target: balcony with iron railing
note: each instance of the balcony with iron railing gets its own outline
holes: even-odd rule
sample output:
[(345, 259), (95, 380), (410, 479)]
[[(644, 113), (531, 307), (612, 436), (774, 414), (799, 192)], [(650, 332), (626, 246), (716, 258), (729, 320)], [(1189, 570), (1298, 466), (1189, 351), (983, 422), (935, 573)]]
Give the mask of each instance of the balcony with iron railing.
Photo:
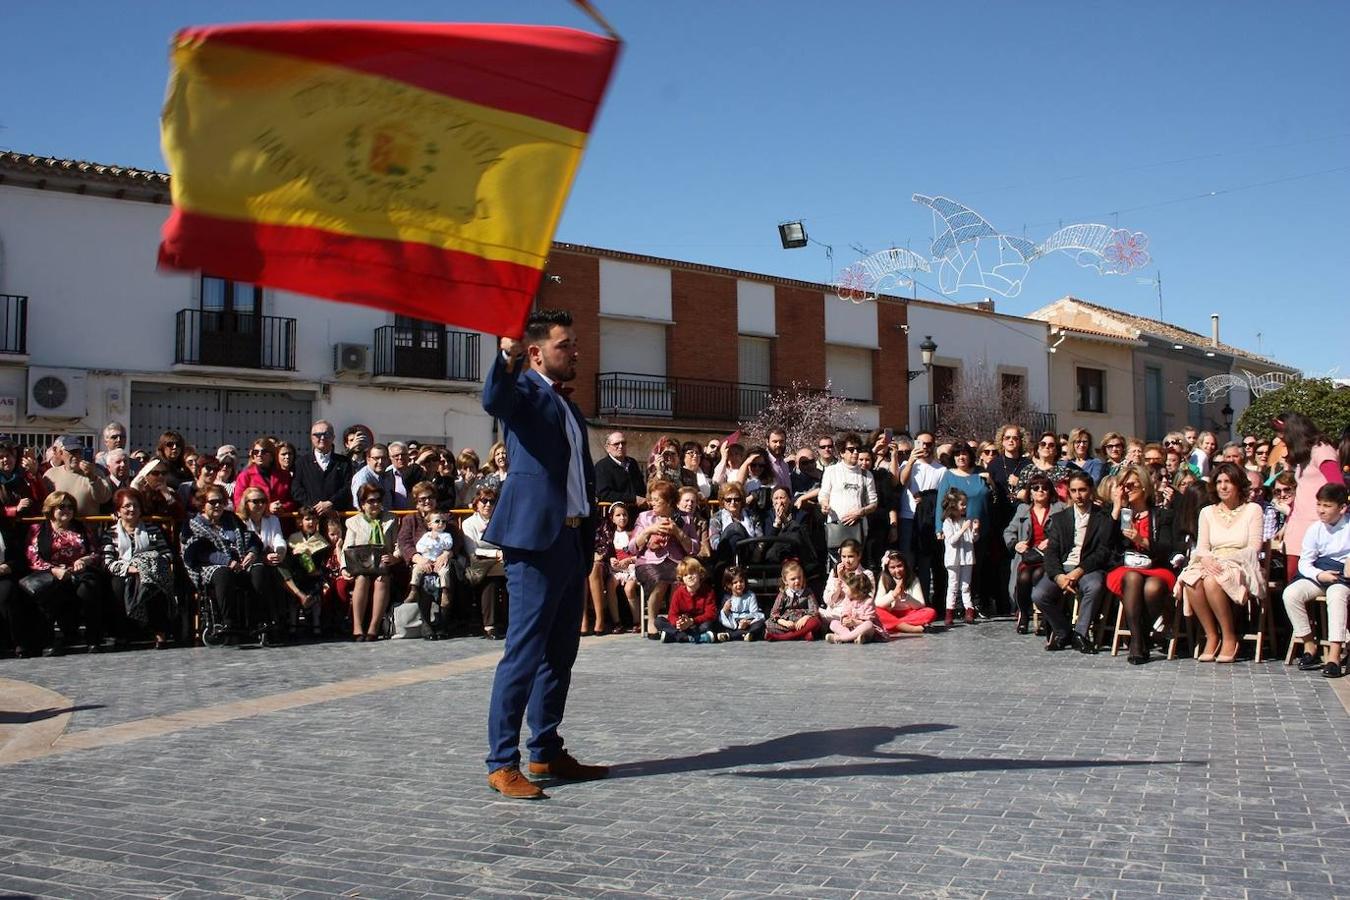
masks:
[(477, 382), (481, 380), (481, 335), (474, 332), (447, 329), (388, 325), (375, 329), (373, 375), (424, 379)]
[(772, 394), (782, 388), (776, 385), (735, 382), (621, 372), (603, 372), (596, 376), (597, 413), (601, 416), (660, 418), (722, 422), (744, 421), (758, 415), (768, 404)]
[(225, 367), (247, 369), (295, 371), (297, 319), (223, 310), (182, 309), (176, 315), (175, 364)]
[(26, 337), (28, 297), (24, 295), (0, 294), (0, 354), (27, 355)]

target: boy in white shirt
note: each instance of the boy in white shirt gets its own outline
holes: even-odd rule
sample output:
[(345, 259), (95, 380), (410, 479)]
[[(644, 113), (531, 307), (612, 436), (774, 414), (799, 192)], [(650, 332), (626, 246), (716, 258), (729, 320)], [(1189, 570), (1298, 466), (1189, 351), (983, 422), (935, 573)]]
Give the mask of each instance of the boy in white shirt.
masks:
[[(1324, 677), (1335, 678), (1343, 675), (1341, 655), (1347, 636), (1347, 608), (1350, 598), (1350, 518), (1347, 514), (1347, 487), (1343, 484), (1327, 483), (1316, 494), (1318, 520), (1305, 532), (1298, 564), (1299, 578), (1285, 588), (1283, 599), (1296, 638), (1302, 641), (1304, 648), (1298, 660), (1299, 669), (1306, 671), (1321, 670)], [(1312, 630), (1306, 604), (1319, 596), (1325, 596), (1328, 610), (1328, 647), (1325, 659), (1319, 663), (1316, 657), (1318, 645)]]

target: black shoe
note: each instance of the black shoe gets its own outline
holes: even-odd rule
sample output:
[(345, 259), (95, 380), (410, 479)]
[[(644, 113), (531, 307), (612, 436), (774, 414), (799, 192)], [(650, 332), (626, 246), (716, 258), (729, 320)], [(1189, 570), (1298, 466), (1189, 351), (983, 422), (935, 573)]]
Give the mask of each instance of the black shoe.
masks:
[(1045, 645), (1044, 650), (1052, 652), (1065, 651), (1071, 644), (1071, 639), (1065, 638), (1052, 634)]
[(1090, 639), (1085, 637), (1076, 631), (1070, 632), (1070, 641), (1072, 646), (1082, 654), (1087, 655), (1097, 654), (1097, 649), (1095, 645)]
[(1035, 630), (1035, 635), (1039, 637), (1048, 637), (1050, 633), (1047, 625), (1043, 623)]
[(1029, 625), (1025, 622), (1019, 622), (1015, 628), (1015, 633), (1019, 635), (1026, 635), (1030, 633)]
[(1298, 669), (1302, 671), (1317, 671), (1323, 669), (1323, 665), (1320, 659), (1306, 652), (1302, 652), (1296, 659)]
[(92, 654), (100, 654), (104, 652), (104, 649), (101, 641), (90, 641), (87, 646), (87, 653)]
[(1127, 660), (1130, 665), (1142, 665), (1147, 664), (1150, 660), (1150, 656), (1146, 655), (1140, 656), (1130, 655)]
[(422, 636), (424, 640), (433, 641), (440, 641), (442, 636), (438, 633), (429, 629)]
[(68, 651), (68, 646), (64, 640), (56, 640), (51, 647), (47, 648), (43, 651), (43, 656), (48, 657), (63, 657)]
[(1339, 678), (1344, 674), (1342, 668), (1338, 662), (1327, 662), (1323, 668), (1322, 673), (1323, 677), (1330, 678)]

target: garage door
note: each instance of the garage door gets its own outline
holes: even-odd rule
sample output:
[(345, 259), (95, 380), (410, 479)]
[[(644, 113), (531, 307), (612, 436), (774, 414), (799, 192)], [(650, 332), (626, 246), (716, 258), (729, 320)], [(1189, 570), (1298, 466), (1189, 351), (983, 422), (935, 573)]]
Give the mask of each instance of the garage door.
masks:
[(263, 391), (206, 388), (133, 382), (131, 396), (131, 447), (153, 449), (162, 431), (173, 430), (182, 433), (190, 445), (213, 449), (227, 442), (243, 448), (259, 435), (275, 435), (304, 447), (311, 420), (313, 394), (305, 392)]

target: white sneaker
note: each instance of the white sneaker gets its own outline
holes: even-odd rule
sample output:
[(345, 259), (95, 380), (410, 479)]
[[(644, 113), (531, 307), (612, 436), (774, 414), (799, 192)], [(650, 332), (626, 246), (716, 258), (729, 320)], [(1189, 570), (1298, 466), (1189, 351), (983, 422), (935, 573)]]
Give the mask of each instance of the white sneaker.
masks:
[(825, 635), (825, 641), (828, 643), (836, 643), (838, 639), (836, 634), (832, 632)]
[(742, 636), (742, 640), (749, 643), (752, 639), (753, 635), (749, 633)]
[(718, 632), (716, 635), (716, 642), (726, 642), (730, 640), (730, 635), (725, 632)]

